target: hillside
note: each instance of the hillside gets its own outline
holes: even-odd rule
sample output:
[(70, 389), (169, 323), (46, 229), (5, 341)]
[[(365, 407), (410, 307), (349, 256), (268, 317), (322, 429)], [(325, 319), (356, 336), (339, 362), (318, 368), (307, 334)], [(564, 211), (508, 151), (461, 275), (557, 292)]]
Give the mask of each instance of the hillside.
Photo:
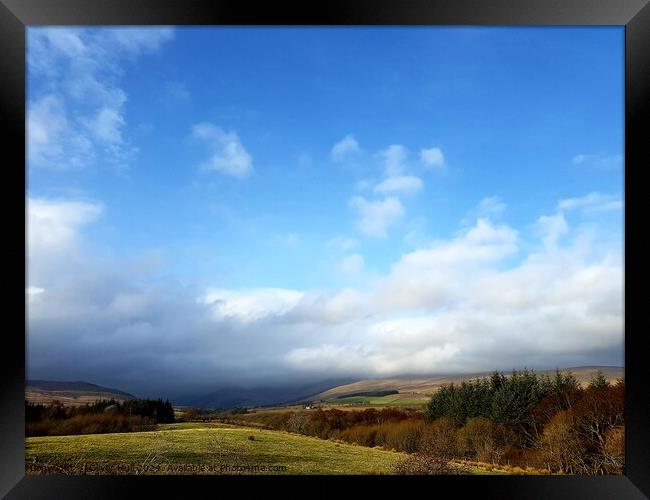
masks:
[[(26, 439), (26, 474), (56, 473), (63, 474), (322, 474), (391, 474), (395, 465), (406, 458), (405, 454), (276, 431), (216, 424), (189, 423), (161, 425), (160, 431), (47, 437), (31, 437)], [(240, 471), (227, 468), (237, 466)]]
[[(459, 383), (464, 380), (476, 379), (490, 376), (490, 372), (485, 372), (460, 375), (423, 377), (400, 377), (380, 379), (371, 379), (338, 386), (309, 397), (305, 400), (316, 401), (338, 399), (351, 396), (358, 393), (377, 391), (396, 390), (404, 396), (428, 396), (434, 393), (440, 386), (452, 383)], [(564, 369), (561, 371), (571, 371), (582, 385), (586, 385), (596, 371), (600, 369), (610, 382), (623, 377), (624, 371), (623, 367), (588, 366), (586, 367), (573, 367)], [(546, 373), (552, 375), (556, 370), (537, 371), (537, 373)]]
[(27, 380), (25, 395), (27, 401), (34, 403), (48, 403), (57, 400), (66, 405), (81, 405), (101, 399), (108, 399), (123, 400), (134, 399), (135, 396), (123, 391), (117, 389), (109, 388), (86, 382), (80, 381), (58, 381), (36, 380)]
[(258, 387), (222, 387), (211, 393), (181, 398), (173, 402), (179, 405), (206, 408), (221, 408), (244, 407), (282, 405), (306, 400), (310, 395), (322, 392), (332, 388), (347, 384), (354, 379), (346, 378), (337, 378), (339, 379), (326, 380), (304, 385), (285, 385)]

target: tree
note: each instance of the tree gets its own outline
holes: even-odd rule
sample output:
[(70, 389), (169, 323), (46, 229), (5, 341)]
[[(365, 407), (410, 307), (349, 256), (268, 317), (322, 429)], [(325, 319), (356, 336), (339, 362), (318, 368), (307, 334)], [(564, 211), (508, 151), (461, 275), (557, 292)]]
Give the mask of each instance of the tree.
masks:
[(599, 369), (592, 377), (590, 382), (589, 387), (594, 388), (605, 388), (609, 386), (609, 383), (605, 377), (601, 369)]
[(286, 430), (289, 432), (301, 434), (307, 434), (307, 425), (309, 421), (309, 417), (303, 413), (293, 413), (286, 423)]
[(543, 379), (539, 377), (533, 372), (526, 370), (519, 372), (513, 371), (512, 375), (506, 379), (504, 384), (497, 390), (496, 390), (492, 399), (491, 418), (497, 422), (507, 425), (520, 425), (524, 423), (531, 409), (545, 397), (550, 392), (550, 387)]
[(609, 474), (610, 473), (619, 474), (623, 472), (624, 460), (625, 436), (625, 430), (623, 426), (618, 426), (607, 430), (605, 437), (605, 441), (603, 451), (604, 472)]
[(573, 474), (583, 473), (586, 469), (586, 465), (584, 459), (586, 450), (584, 445), (580, 439), (576, 429), (577, 425), (575, 419), (570, 410), (568, 411), (560, 411), (553, 417), (545, 427), (542, 437), (539, 444), (544, 459), (550, 471), (556, 471)]

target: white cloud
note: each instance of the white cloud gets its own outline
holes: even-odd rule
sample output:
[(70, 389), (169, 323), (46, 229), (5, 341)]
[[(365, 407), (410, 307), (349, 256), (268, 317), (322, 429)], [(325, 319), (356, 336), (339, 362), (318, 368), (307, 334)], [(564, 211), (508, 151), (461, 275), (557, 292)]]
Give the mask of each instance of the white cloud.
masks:
[(94, 157), (93, 142), (84, 134), (78, 134), (68, 120), (66, 109), (62, 100), (54, 95), (46, 95), (31, 103), (27, 116), (26, 136), (28, 149), (27, 154), (29, 163), (54, 169), (64, 169), (74, 167), (83, 167), (92, 161)]
[(328, 293), (316, 291), (306, 292), (302, 299), (291, 312), (287, 320), (296, 323), (306, 323), (314, 325), (346, 325), (350, 322), (354, 323), (365, 314), (370, 312), (369, 295), (354, 288), (345, 288)]
[(567, 234), (569, 230), (567, 222), (562, 213), (558, 213), (551, 216), (543, 216), (539, 218), (538, 223), (540, 229), (543, 235), (543, 244), (549, 249), (553, 249), (557, 247), (557, 244), (560, 237)]
[(382, 238), (386, 237), (388, 229), (402, 218), (405, 212), (403, 205), (397, 197), (388, 197), (382, 200), (374, 201), (369, 201), (360, 196), (355, 196), (350, 199), (349, 204), (359, 213), (360, 217), (357, 223), (359, 229), (364, 235)]
[(122, 131), (125, 121), (121, 113), (115, 109), (108, 107), (102, 107), (92, 119), (87, 122), (87, 127), (90, 133), (99, 142), (119, 145), (123, 144)]
[(506, 225), (496, 226), (486, 219), (479, 219), (475, 225), (451, 240), (433, 242), (427, 247), (403, 255), (392, 268), (390, 274), (378, 289), (377, 298), (378, 302), (391, 310), (400, 308), (415, 309), (422, 307), (435, 307), (463, 296), (458, 287), (466, 286), (456, 276), (460, 274), (467, 275), (466, 279), (483, 266), (489, 266), (515, 254), (518, 249), (518, 233)]
[(237, 291), (222, 289), (211, 289), (201, 298), (202, 302), (211, 306), (213, 312), (217, 318), (235, 319), (244, 322), (256, 321), (271, 316), (280, 316), (287, 313), (296, 306), (305, 293), (294, 290), (274, 288), (262, 288), (243, 291)]
[(596, 192), (592, 192), (582, 197), (572, 198), (560, 200), (557, 206), (558, 210), (570, 211), (571, 210), (581, 210), (587, 213), (600, 212), (617, 211), (623, 209), (623, 201), (614, 196), (601, 194)]
[(408, 156), (408, 151), (403, 145), (390, 145), (388, 148), (380, 153), (384, 160), (385, 164), (385, 172), (387, 177), (397, 176), (403, 173), (405, 169)]
[(364, 259), (362, 255), (357, 253), (353, 253), (355, 254), (348, 255), (342, 258), (339, 264), (339, 269), (342, 275), (346, 277), (352, 278), (356, 278), (360, 276), (364, 269)]
[(331, 152), (331, 156), (334, 161), (342, 161), (348, 158), (358, 155), (361, 151), (361, 150), (357, 141), (353, 135), (347, 135), (333, 146)]
[[(391, 376), (418, 373), (464, 372), (521, 367), (547, 367), (602, 363), (611, 365), (622, 360), (624, 309), (622, 247), (603, 245), (598, 230), (588, 233), (569, 226), (559, 213), (538, 220), (540, 231), (533, 245), (513, 228), (481, 217), (475, 224), (448, 238), (436, 240), (397, 258), (389, 271), (360, 283), (359, 287), (327, 291), (278, 288), (227, 289), (184, 286), (173, 280), (157, 281), (145, 274), (135, 281), (133, 268), (116, 259), (105, 263), (93, 248), (84, 248), (84, 229), (102, 214), (101, 204), (76, 201), (28, 200), (29, 285), (27, 289), (30, 370), (42, 374), (66, 373), (75, 378), (101, 380), (129, 390), (135, 383), (151, 388), (152, 380), (161, 380), (160, 387), (183, 382), (195, 392), (197, 387), (213, 387), (214, 380), (238, 382), (246, 377), (263, 386), (273, 377), (302, 380), (307, 375), (322, 379), (338, 376)], [(70, 254), (87, 253), (70, 268)]]
[[(623, 337), (622, 262), (610, 254), (588, 261), (578, 233), (570, 244), (561, 247), (556, 239), (553, 249), (547, 246), (539, 253), (530, 254), (519, 264), (501, 270), (501, 262), (518, 251), (518, 233), (506, 226), (496, 226), (486, 220), (479, 220), (476, 225), (451, 240), (435, 242), (430, 247), (404, 255), (378, 284), (376, 291), (367, 297), (347, 331), (356, 332), (351, 338), (333, 331), (315, 340), (312, 345), (294, 348), (287, 353), (286, 360), (292, 367), (323, 372), (331, 370), (362, 376), (392, 376), (407, 373), (463, 372), (529, 366), (565, 366), (589, 360), (605, 351), (621, 354)], [(556, 232), (563, 227), (557, 218), (549, 225)]]
[(125, 71), (124, 60), (134, 60), (140, 55), (157, 51), (162, 44), (173, 37), (173, 28), (104, 28), (96, 29), (55, 27), (57, 28), (29, 28), (28, 33), (28, 67), (34, 96), (27, 104), (27, 127), (28, 159), (30, 166), (58, 169), (87, 166), (100, 158), (121, 165), (137, 150), (124, 138), (126, 93), (119, 85), (119, 80)]
[(120, 49), (134, 56), (143, 53), (153, 53), (158, 51), (162, 45), (174, 38), (174, 29), (169, 27), (161, 27), (152, 26), (148, 27), (124, 27), (101, 30), (96, 35), (99, 40), (105, 45), (111, 47), (115, 46)]
[(27, 244), (29, 253), (35, 252), (40, 255), (47, 252), (66, 251), (70, 250), (77, 240), (77, 234), (80, 228), (96, 220), (103, 212), (102, 204), (77, 201), (62, 201), (39, 198), (28, 198), (27, 203)]
[(598, 169), (607, 170), (614, 168), (621, 167), (624, 160), (623, 155), (618, 154), (614, 155), (590, 154), (577, 154), (572, 159), (572, 163), (575, 165), (579, 165)]
[(423, 184), (421, 179), (415, 176), (397, 176), (395, 177), (388, 177), (374, 187), (374, 191), (383, 194), (395, 192), (400, 192), (406, 194), (416, 193), (422, 189)]
[(41, 299), (45, 291), (43, 287), (30, 286), (26, 288), (26, 296), (28, 303), (32, 304)]
[(322, 344), (316, 347), (292, 349), (286, 356), (287, 362), (309, 372), (328, 373), (370, 374), (374, 376), (389, 376), (404, 372), (411, 373), (429, 373), (430, 366), (441, 366), (446, 362), (452, 359), (458, 351), (458, 347), (451, 344), (445, 344), (441, 346), (428, 346), (420, 350), (387, 354), (373, 346), (362, 344), (348, 345)]
[[(35, 291), (43, 289), (48, 291), (48, 298), (58, 288), (65, 287), (69, 283), (83, 279), (82, 262), (89, 255), (94, 253), (86, 244), (81, 236), (86, 227), (99, 219), (104, 211), (102, 203), (73, 200), (63, 200), (28, 197), (26, 201), (26, 276), (28, 285)], [(38, 298), (39, 305), (42, 301), (42, 295), (30, 295), (30, 299)]]
[(384, 159), (384, 179), (374, 185), (374, 192), (382, 194), (399, 193), (407, 195), (419, 192), (423, 186), (422, 180), (418, 177), (406, 174), (408, 154), (408, 150), (404, 146), (395, 144), (378, 153)]
[(226, 175), (238, 178), (244, 178), (250, 175), (253, 169), (251, 156), (242, 145), (238, 135), (233, 131), (226, 132), (211, 123), (204, 122), (194, 125), (192, 132), (194, 137), (203, 141), (208, 147), (212, 155), (209, 159), (202, 164), (202, 167), (207, 170), (214, 170)]
[(507, 208), (507, 204), (498, 196), (484, 197), (472, 210), (470, 210), (460, 222), (464, 226), (474, 223), (478, 219), (498, 219)]
[(421, 149), (420, 154), (420, 160), (425, 166), (433, 168), (442, 168), (445, 163), (444, 156), (440, 148), (436, 147), (426, 149)]

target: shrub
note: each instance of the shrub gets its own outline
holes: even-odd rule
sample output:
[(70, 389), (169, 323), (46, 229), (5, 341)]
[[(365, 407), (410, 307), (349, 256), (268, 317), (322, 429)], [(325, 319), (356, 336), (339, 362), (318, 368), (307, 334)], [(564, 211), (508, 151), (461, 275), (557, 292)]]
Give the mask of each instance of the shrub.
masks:
[(468, 420), (465, 426), (458, 431), (458, 448), (460, 453), (469, 458), (474, 458), (480, 461), (498, 461), (503, 453), (503, 443), (499, 440), (500, 434), (498, 428), (499, 425), (488, 419), (483, 417), (476, 417)]
[(420, 437), (419, 447), (419, 451), (424, 454), (446, 457), (452, 457), (457, 455), (457, 435), (458, 427), (455, 420), (451, 417), (441, 417), (431, 423), (427, 424), (424, 428)]
[(339, 432), (338, 438), (347, 442), (354, 443), (364, 446), (373, 447), (377, 445), (383, 447), (383, 443), (376, 442), (376, 439), (380, 426), (375, 424), (373, 425), (362, 424), (360, 425), (356, 425)]
[(410, 456), (405, 460), (397, 465), (394, 470), (395, 474), (402, 475), (453, 475), (470, 474), (468, 466), (457, 464), (452, 464), (447, 460), (429, 455), (417, 453)]

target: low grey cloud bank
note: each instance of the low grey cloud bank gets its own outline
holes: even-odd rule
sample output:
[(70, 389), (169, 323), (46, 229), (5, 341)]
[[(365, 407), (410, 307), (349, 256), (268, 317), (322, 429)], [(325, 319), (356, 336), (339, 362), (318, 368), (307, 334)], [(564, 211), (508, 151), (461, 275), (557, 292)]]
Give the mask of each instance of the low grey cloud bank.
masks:
[[(146, 256), (127, 263), (92, 245), (84, 236), (86, 228), (97, 222), (110, 207), (95, 202), (28, 198), (28, 369), (31, 377), (81, 379), (151, 394), (197, 393), (223, 384), (263, 384), (345, 377), (365, 377), (537, 367), (565, 366), (597, 363), (622, 364), (623, 339), (623, 269), (621, 247), (571, 216), (600, 203), (621, 202), (610, 197), (590, 195), (557, 203), (563, 210), (540, 217), (533, 225), (535, 238), (528, 239), (505, 223), (492, 221), (488, 214), (501, 213), (504, 203), (494, 198), (475, 211), (483, 215), (449, 239), (431, 241), (401, 256), (387, 272), (360, 281), (357, 287), (330, 291), (271, 288), (236, 290), (215, 286), (207, 289), (157, 277)], [(354, 253), (344, 257), (344, 272), (359, 274), (363, 268), (363, 255)], [(348, 250), (356, 246), (339, 236), (332, 245)]]

